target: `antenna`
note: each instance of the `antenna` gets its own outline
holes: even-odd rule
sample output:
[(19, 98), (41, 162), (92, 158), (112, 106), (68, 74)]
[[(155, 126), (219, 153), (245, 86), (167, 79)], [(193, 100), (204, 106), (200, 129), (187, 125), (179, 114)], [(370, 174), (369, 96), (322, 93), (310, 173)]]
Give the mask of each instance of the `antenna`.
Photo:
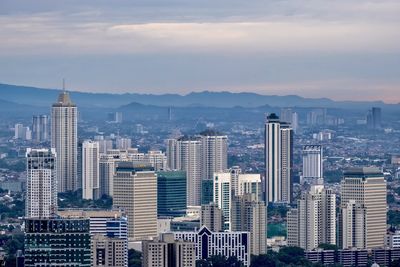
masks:
[(66, 91), (65, 86), (65, 79), (63, 77), (63, 91), (65, 92)]

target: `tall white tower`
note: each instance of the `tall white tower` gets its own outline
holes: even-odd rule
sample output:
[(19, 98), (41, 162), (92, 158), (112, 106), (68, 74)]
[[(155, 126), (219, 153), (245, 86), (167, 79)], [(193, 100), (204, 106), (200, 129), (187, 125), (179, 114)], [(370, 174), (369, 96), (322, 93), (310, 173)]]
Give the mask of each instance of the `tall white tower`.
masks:
[(26, 153), (27, 167), (26, 201), (26, 217), (31, 218), (48, 218), (57, 211), (57, 191), (56, 168), (56, 154), (55, 149), (34, 149), (28, 148)]
[(305, 145), (302, 150), (303, 162), (303, 166), (302, 181), (307, 182), (311, 184), (323, 184), (323, 150), (321, 145)]
[(77, 109), (76, 105), (72, 103), (68, 93), (64, 90), (59, 96), (57, 102), (52, 105), (51, 120), (51, 146), (55, 149), (58, 156), (57, 165), (58, 192), (74, 191), (78, 189), (77, 172)]
[(202, 144), (202, 180), (213, 180), (214, 174), (216, 172), (222, 172), (227, 170), (227, 136), (212, 130), (207, 130), (201, 133), (200, 132)]
[(99, 167), (99, 163), (100, 159), (99, 154), (99, 144), (100, 143), (88, 140), (83, 142), (82, 147), (82, 199), (97, 199), (101, 196), (99, 194), (100, 190), (99, 185), (100, 187), (99, 173), (100, 175)]
[(272, 202), (277, 203), (281, 202), (286, 203), (290, 203), (292, 198), (292, 176), (293, 154), (293, 131), (289, 124), (279, 121), (279, 117), (273, 113), (267, 117), (267, 122), (265, 125), (265, 162), (266, 172), (265, 195), (266, 202)]

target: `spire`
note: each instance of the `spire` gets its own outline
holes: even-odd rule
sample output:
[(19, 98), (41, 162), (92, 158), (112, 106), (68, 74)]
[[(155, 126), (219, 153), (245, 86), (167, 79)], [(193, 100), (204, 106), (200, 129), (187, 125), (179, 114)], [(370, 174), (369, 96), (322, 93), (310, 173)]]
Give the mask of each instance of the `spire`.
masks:
[(65, 85), (65, 80), (63, 77), (62, 90), (58, 97), (57, 103), (53, 104), (53, 107), (57, 106), (60, 107), (66, 107), (70, 106), (71, 107), (75, 106), (71, 100), (69, 94), (66, 90)]
[(65, 78), (63, 78), (63, 92), (65, 93), (66, 92), (65, 85)]

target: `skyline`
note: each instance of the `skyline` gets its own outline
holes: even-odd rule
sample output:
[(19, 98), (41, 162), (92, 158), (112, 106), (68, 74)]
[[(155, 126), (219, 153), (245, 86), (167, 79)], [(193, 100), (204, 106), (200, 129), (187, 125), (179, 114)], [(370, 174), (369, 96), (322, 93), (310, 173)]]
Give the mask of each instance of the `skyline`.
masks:
[(250, 2), (237, 0), (203, 1), (199, 3), (179, 0), (169, 1), (134, 1), (118, 0), (111, 4), (107, 1), (69, 1), (55, 4), (48, 0), (40, 0), (34, 3), (7, 0), (0, 3), (0, 32), (6, 41), (0, 43), (0, 60), (8, 63), (0, 65), (0, 82), (48, 88), (59, 88), (60, 80), (65, 77), (73, 90), (91, 92), (130, 93), (175, 93), (184, 94), (201, 91), (253, 92), (266, 95), (297, 95), (314, 98), (325, 97), (337, 100), (382, 100), (388, 103), (399, 103), (400, 71), (400, 35), (398, 31), (400, 3), (391, 0), (377, 1), (339, 1), (324, 3), (314, 0), (272, 1), (258, 0)]

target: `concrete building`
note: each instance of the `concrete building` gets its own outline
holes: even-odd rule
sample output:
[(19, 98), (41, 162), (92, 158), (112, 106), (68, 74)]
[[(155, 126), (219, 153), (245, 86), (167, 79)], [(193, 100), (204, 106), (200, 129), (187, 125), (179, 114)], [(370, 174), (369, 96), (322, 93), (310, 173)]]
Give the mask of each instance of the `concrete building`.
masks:
[(118, 137), (116, 140), (116, 149), (124, 149), (126, 150), (132, 147), (131, 139), (129, 138), (124, 138)]
[(160, 237), (155, 239), (151, 241), (145, 241), (142, 243), (143, 259), (142, 266), (147, 267), (196, 267), (196, 244), (192, 242), (174, 239), (174, 234), (170, 233), (165, 233), (160, 235)]
[(41, 143), (39, 142), (44, 142), (49, 140), (49, 117), (46, 115), (35, 115), (33, 116), (32, 125), (32, 139), (36, 142)]
[(302, 183), (306, 182), (309, 184), (323, 184), (323, 150), (321, 145), (304, 145), (302, 152), (303, 161), (302, 176)]
[(67, 92), (63, 91), (59, 96), (57, 102), (52, 105), (51, 120), (51, 147), (56, 149), (56, 152), (58, 156), (57, 165), (58, 192), (74, 191), (79, 188), (77, 174), (77, 116), (78, 112), (75, 104), (73, 104)]
[(267, 219), (266, 214), (266, 207), (264, 201), (259, 201), (259, 197), (255, 194), (247, 194), (239, 196), (234, 196), (232, 202), (231, 225), (231, 231), (245, 231), (250, 233), (250, 250), (252, 255), (258, 255), (267, 253), (266, 232)]
[(288, 245), (300, 247), (306, 250), (313, 250), (323, 243), (328, 244), (336, 244), (336, 196), (330, 189), (325, 189), (323, 185), (313, 185), (309, 191), (302, 194), (301, 198), (297, 202), (297, 208), (291, 208), (287, 215), (288, 224), (287, 231), (287, 235)]
[(150, 166), (137, 166), (131, 162), (119, 162), (117, 165), (113, 183), (113, 206), (124, 209), (128, 218), (128, 235), (129, 241), (141, 241), (157, 236), (157, 177), (152, 167)]
[(89, 219), (81, 218), (63, 218), (57, 217), (43, 219), (31, 218), (25, 219), (25, 239), (24, 243), (25, 259), (25, 267), (50, 266), (62, 266), (91, 267), (91, 242), (89, 230)]
[(214, 232), (218, 232), (223, 231), (224, 227), (224, 218), (222, 210), (220, 209), (216, 203), (208, 203), (210, 204), (203, 205), (201, 206), (200, 221), (200, 226), (206, 226), (210, 231)]
[(203, 226), (198, 232), (174, 232), (174, 239), (187, 241), (195, 243), (196, 247), (196, 260), (206, 259), (215, 255), (221, 255), (225, 257), (233, 256), (243, 263), (244, 266), (250, 266), (250, 232), (211, 232), (208, 228)]
[(99, 144), (100, 143), (88, 140), (82, 143), (82, 195), (83, 199), (98, 199), (100, 196), (100, 178), (99, 163), (100, 159), (99, 152)]
[(272, 113), (267, 118), (267, 122), (265, 125), (265, 155), (266, 177), (265, 189), (267, 202), (278, 203), (290, 203), (292, 199), (292, 184), (293, 148), (293, 131), (289, 123), (281, 122), (276, 114)]
[(185, 136), (178, 139), (177, 140), (173, 139), (168, 140), (167, 155), (168, 165), (171, 169), (182, 170), (186, 172), (187, 178), (187, 205), (192, 206), (201, 206), (201, 198), (202, 170), (201, 172), (202, 164), (202, 140), (198, 137), (189, 137)]
[(386, 212), (386, 202), (387, 188), (383, 173), (378, 168), (357, 168), (349, 169), (344, 172), (344, 177), (341, 183), (341, 228), (340, 245), (344, 248), (349, 248), (370, 249), (384, 246), (385, 242), (387, 213)]
[(28, 148), (26, 153), (27, 171), (26, 194), (26, 210), (25, 208), (27, 218), (48, 218), (57, 211), (57, 188), (56, 169), (57, 159), (55, 149), (34, 149)]
[(237, 191), (236, 189), (235, 195), (238, 196), (246, 194), (254, 194), (257, 198), (262, 199), (262, 186), (261, 175), (259, 174), (249, 174), (245, 173), (247, 174), (238, 174)]
[(104, 266), (111, 267), (127, 267), (128, 262), (127, 261), (126, 240), (114, 237), (105, 236), (100, 234), (96, 234), (91, 237), (92, 262), (92, 267), (100, 267)]
[(224, 220), (223, 230), (230, 230), (230, 215), (232, 203), (231, 190), (231, 172), (218, 172), (214, 174), (213, 197), (213, 202), (217, 204), (219, 209), (221, 209), (223, 214)]

